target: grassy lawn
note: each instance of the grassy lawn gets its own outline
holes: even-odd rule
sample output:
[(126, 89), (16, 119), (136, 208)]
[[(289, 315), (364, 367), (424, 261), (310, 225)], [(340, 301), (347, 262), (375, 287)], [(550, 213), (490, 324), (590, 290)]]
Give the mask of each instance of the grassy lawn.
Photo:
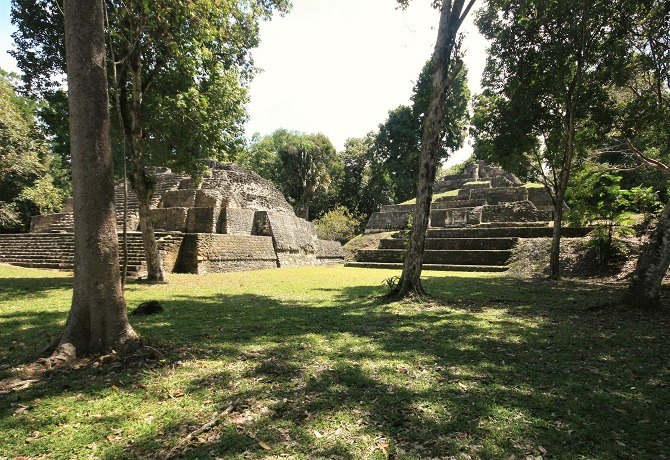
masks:
[[(435, 298), (426, 302), (387, 302), (383, 282), (398, 272), (337, 267), (313, 267), (200, 276), (172, 274), (166, 286), (129, 285), (126, 292), (130, 310), (144, 300), (160, 300), (167, 310), (160, 315), (130, 318), (134, 328), (145, 338), (145, 358), (125, 362), (92, 360), (79, 363), (73, 371), (51, 371), (41, 378), (20, 381), (0, 393), (0, 458), (137, 458), (151, 458), (520, 459), (662, 459), (670, 457), (670, 311), (633, 312), (616, 305), (623, 286), (570, 281), (555, 282), (511, 280), (498, 275), (428, 272), (425, 285)], [(62, 273), (5, 267), (0, 267), (0, 379), (14, 376), (31, 355), (54, 338), (64, 323), (70, 301), (71, 277)]]

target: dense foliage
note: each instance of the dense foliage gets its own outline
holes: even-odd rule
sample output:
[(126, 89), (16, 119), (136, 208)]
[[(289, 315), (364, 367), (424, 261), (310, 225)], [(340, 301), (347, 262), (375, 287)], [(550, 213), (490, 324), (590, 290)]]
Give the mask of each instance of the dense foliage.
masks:
[[(387, 120), (380, 126), (370, 153), (381, 172), (388, 176), (394, 202), (403, 202), (415, 196), (419, 171), (419, 155), (425, 120), (428, 108), (432, 70), (431, 63), (427, 62), (422, 70), (414, 87), (411, 106), (402, 105), (390, 111)], [(451, 153), (463, 146), (469, 115), (467, 107), (470, 95), (467, 85), (467, 70), (463, 68), (458, 74), (448, 95), (444, 107), (444, 115), (442, 124), (441, 143), (438, 160), (446, 160)]]
[(274, 182), (287, 199), (294, 207), (297, 216), (309, 218), (312, 202), (326, 194), (335, 174), (341, 176), (341, 166), (334, 147), (328, 138), (322, 134), (307, 134), (278, 128), (273, 134), (266, 136), (255, 135), (247, 152), (238, 155), (238, 164), (255, 171)]
[(62, 206), (68, 190), (67, 182), (60, 171), (58, 163), (49, 153), (47, 142), (40, 133), (35, 120), (35, 103), (28, 98), (17, 93), (15, 87), (17, 76), (0, 71), (0, 231), (15, 231), (28, 229), (31, 215), (58, 211)]

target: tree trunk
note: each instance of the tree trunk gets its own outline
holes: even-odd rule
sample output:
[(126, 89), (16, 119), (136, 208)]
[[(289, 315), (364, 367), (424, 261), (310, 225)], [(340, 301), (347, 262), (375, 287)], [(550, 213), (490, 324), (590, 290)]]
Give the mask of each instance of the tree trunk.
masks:
[(661, 214), (656, 228), (652, 233), (649, 242), (639, 256), (628, 290), (623, 299), (624, 303), (637, 308), (658, 308), (660, 304), (660, 291), (661, 285), (670, 265), (670, 199), (666, 204)]
[(571, 88), (567, 97), (567, 103), (565, 119), (565, 137), (566, 141), (565, 148), (565, 152), (559, 176), (554, 204), (554, 226), (552, 234), (552, 239), (550, 261), (550, 278), (555, 279), (560, 279), (560, 247), (562, 223), (564, 199), (568, 187), (575, 150), (575, 132), (576, 128), (575, 124), (574, 105), (573, 97)]
[(553, 224), (552, 239), (550, 257), (550, 278), (555, 279), (560, 279), (560, 248), (563, 211), (563, 204), (565, 191), (559, 191), (557, 194), (556, 201), (554, 204), (554, 213)]
[(143, 130), (141, 124), (142, 96), (141, 60), (139, 50), (134, 53), (134, 65), (130, 72), (132, 81), (131, 139), (131, 158), (133, 166), (133, 187), (137, 197), (140, 228), (147, 267), (147, 282), (164, 282), (164, 275), (161, 260), (155, 235), (153, 223), (149, 215), (151, 198), (153, 194), (152, 184), (145, 170), (142, 147)]
[(295, 207), (295, 215), (308, 221), (310, 205), (315, 192), (316, 187), (312, 185), (308, 185), (304, 187), (302, 194)]
[(449, 1), (444, 0), (441, 7), (438, 35), (432, 59), (433, 72), (429, 105), (424, 125), (420, 155), (419, 174), (415, 209), (412, 228), (410, 232), (408, 249), (405, 257), (401, 279), (398, 286), (397, 297), (402, 298), (416, 294), (425, 295), (421, 280), (426, 233), (428, 228), (438, 154), (441, 144), (445, 101), (454, 78), (459, 69), (452, 69), (451, 62), (459, 27), (475, 1), (470, 1), (463, 14), (464, 0)]
[(102, 3), (79, 0), (65, 0), (64, 7), (72, 162), (75, 236), (74, 287), (71, 307), (64, 329), (59, 337), (47, 350), (54, 362), (70, 360), (80, 356), (112, 352), (126, 353), (138, 347), (138, 338), (128, 321), (120, 276), (114, 200), (114, 187), (109, 118)]

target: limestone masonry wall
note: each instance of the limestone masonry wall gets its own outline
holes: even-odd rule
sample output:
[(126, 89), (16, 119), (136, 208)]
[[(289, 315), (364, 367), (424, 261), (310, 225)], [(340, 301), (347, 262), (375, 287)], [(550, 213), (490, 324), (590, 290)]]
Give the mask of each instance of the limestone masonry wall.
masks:
[[(448, 176), (435, 185), (435, 193), (458, 190), (456, 194), (441, 197), (431, 204), (430, 227), (450, 227), (469, 226), (483, 224), (513, 222), (539, 222), (551, 220), (552, 201), (544, 188), (525, 188), (516, 176), (497, 167), (493, 167), (481, 162), (468, 164), (463, 174)], [(366, 225), (366, 233), (382, 231), (399, 230), (407, 228), (410, 216), (415, 207), (411, 205), (383, 205), (379, 212), (373, 213)]]
[(201, 274), (212, 272), (220, 272), (272, 268), (277, 268), (277, 261), (271, 237), (244, 235), (205, 234), (186, 234), (180, 249), (179, 262), (174, 271), (179, 272)]
[[(210, 175), (199, 184), (187, 176), (173, 173), (167, 168), (151, 168), (149, 172), (156, 179), (156, 190), (149, 215), (157, 231), (180, 232), (180, 239), (165, 243), (161, 254), (165, 269), (194, 273), (253, 269), (341, 262), (344, 256), (341, 246), (338, 242), (318, 240), (313, 224), (295, 216), (293, 209), (273, 184), (255, 173), (233, 165), (221, 165), (210, 162)], [(33, 233), (73, 232), (72, 213), (36, 217), (31, 225)], [(130, 232), (137, 229), (137, 200), (135, 194), (129, 189), (128, 201)], [(117, 181), (115, 192), (117, 210), (123, 207), (123, 181)]]

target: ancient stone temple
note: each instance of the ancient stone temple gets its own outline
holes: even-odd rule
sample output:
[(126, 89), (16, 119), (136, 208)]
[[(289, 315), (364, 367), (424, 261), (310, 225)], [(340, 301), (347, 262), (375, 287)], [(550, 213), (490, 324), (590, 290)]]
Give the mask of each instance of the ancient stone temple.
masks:
[[(525, 187), (517, 177), (499, 168), (479, 162), (468, 165), (463, 174), (448, 176), (435, 185), (436, 198), (431, 207), (424, 259), (424, 269), (475, 271), (505, 271), (514, 246), (520, 238), (552, 237), (553, 206), (551, 198), (543, 187)], [(406, 246), (405, 232), (399, 232), (390, 237), (381, 240), (377, 249), (357, 251), (356, 262), (349, 262), (347, 266), (375, 268), (401, 268)], [(383, 206), (379, 212), (372, 214), (366, 226), (366, 233), (407, 230), (414, 209), (413, 204)], [(587, 228), (564, 228), (561, 233), (565, 237), (577, 237), (586, 235), (591, 230)]]
[[(213, 163), (207, 177), (198, 185), (189, 176), (172, 173), (168, 168), (154, 168), (150, 171), (156, 182), (151, 213), (165, 270), (171, 272), (203, 274), (202, 273), (336, 263), (343, 262), (343, 253), (339, 242), (318, 240), (313, 224), (295, 216), (292, 208), (275, 186), (257, 174), (231, 164), (221, 165)], [(59, 214), (34, 217), (28, 234), (0, 235), (0, 261), (26, 267), (69, 269), (73, 267), (73, 216), (71, 211)], [(137, 200), (133, 192), (129, 190), (128, 198), (129, 262), (132, 271), (137, 272), (143, 270), (144, 256), (138, 226)], [(118, 181), (115, 189), (118, 231), (123, 223), (123, 182)]]

